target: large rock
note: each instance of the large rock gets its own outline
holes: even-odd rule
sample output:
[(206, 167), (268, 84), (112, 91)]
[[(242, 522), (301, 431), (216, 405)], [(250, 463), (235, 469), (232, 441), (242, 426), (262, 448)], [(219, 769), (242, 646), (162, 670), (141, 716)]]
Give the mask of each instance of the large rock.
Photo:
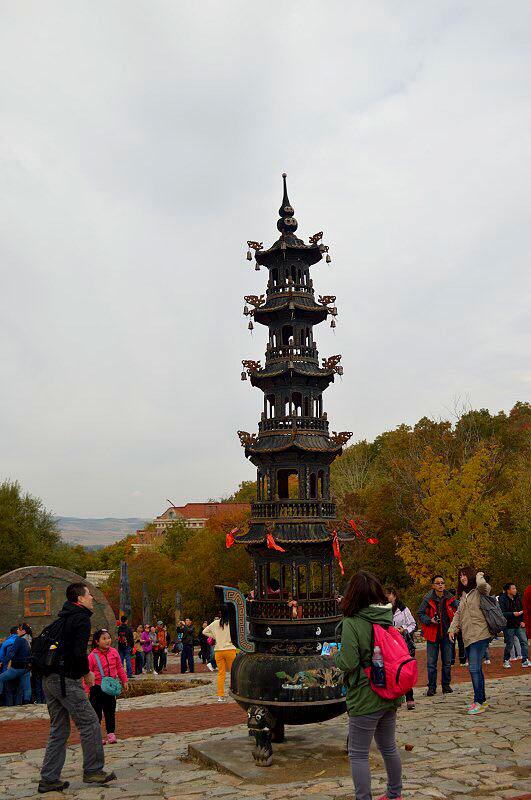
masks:
[(66, 600), (65, 592), (68, 585), (75, 582), (82, 582), (86, 583), (95, 599), (93, 615), (91, 619), (92, 629), (108, 628), (114, 636), (116, 625), (114, 613), (106, 598), (100, 590), (75, 573), (54, 566), (27, 566), (12, 571), (0, 576), (0, 637), (6, 636), (9, 632), (10, 627), (23, 620), (32, 627), (34, 635), (38, 634), (44, 627), (54, 620)]

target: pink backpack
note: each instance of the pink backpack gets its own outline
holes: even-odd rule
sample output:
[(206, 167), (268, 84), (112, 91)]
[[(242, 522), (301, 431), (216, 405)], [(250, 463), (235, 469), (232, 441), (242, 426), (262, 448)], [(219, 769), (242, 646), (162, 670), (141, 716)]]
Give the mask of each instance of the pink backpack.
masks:
[(383, 698), (388, 699), (395, 699), (400, 697), (416, 685), (418, 678), (418, 669), (416, 660), (410, 656), (405, 640), (396, 628), (390, 626), (386, 628), (378, 624), (373, 624), (373, 648), (379, 646), (383, 658), (385, 675), (385, 687), (377, 686), (373, 683), (371, 675), (371, 666), (363, 667), (373, 691)]

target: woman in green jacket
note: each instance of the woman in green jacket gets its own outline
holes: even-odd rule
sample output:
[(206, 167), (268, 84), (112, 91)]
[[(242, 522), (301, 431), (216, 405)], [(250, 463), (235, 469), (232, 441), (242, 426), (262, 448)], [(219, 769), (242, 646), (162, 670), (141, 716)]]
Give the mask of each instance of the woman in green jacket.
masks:
[(362, 570), (353, 575), (342, 601), (343, 618), (341, 637), (341, 649), (335, 656), (335, 663), (344, 673), (347, 686), (346, 700), (349, 717), (348, 747), (356, 800), (371, 800), (371, 780), (369, 762), (369, 747), (374, 738), (383, 757), (387, 773), (388, 782), (386, 794), (378, 800), (394, 800), (401, 798), (402, 784), (402, 767), (395, 737), (396, 711), (403, 699), (385, 700), (373, 691), (363, 668), (371, 664), (372, 624), (393, 625), (392, 605), (388, 602), (381, 585), (375, 576)]

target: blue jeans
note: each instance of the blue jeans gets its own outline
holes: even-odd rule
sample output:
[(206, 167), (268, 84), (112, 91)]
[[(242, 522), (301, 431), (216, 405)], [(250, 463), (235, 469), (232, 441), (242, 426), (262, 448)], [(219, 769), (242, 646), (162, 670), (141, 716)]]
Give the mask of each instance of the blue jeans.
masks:
[(485, 690), (485, 683), (483, 671), (483, 661), (485, 653), (489, 644), (490, 639), (488, 638), (473, 643), (466, 648), (466, 651), (469, 664), (469, 670), (472, 681), (474, 693), (474, 702), (482, 704), (486, 701)]
[(517, 628), (504, 628), (504, 635), (505, 646), (504, 651), (504, 661), (508, 661), (510, 657), (510, 653), (513, 646), (515, 637), (519, 640), (522, 652), (522, 661), (528, 660), (528, 646), (526, 629), (521, 627)]
[[(8, 706), (16, 705), (20, 704), (20, 700), (24, 695), (25, 687), (23, 686), (24, 676), (27, 676), (28, 682), (30, 674), (28, 670), (24, 669), (19, 669), (10, 667), (0, 675), (0, 694), (5, 688), (5, 701)], [(19, 679), (21, 679), (16, 690), (14, 691), (16, 685), (14, 682)], [(30, 691), (30, 700), (31, 698), (31, 689)]]
[(131, 656), (132, 648), (128, 646), (124, 648), (118, 648), (120, 659), (123, 666), (125, 661), (125, 667), (128, 679), (130, 679), (133, 674), (132, 669)]
[(439, 651), (441, 655), (442, 669), (442, 687), (449, 686), (451, 682), (451, 663), (453, 646), (449, 639), (448, 635), (445, 635), (442, 641), (431, 642), (427, 641), (427, 662), (428, 688), (436, 690), (437, 682), (437, 666)]

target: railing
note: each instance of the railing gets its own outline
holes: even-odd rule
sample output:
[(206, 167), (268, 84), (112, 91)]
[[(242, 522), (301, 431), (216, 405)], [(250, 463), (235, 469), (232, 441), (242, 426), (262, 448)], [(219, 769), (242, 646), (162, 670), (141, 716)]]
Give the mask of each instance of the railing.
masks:
[(258, 427), (260, 432), (275, 431), (307, 430), (328, 432), (329, 423), (327, 419), (311, 417), (294, 417), (286, 416), (261, 420)]
[(251, 515), (253, 519), (260, 518), (270, 519), (285, 518), (335, 518), (335, 504), (331, 502), (314, 500), (305, 501), (303, 500), (281, 500), (277, 501), (259, 501), (251, 504)]
[(311, 293), (313, 292), (313, 284), (311, 281), (310, 284), (283, 284), (269, 285), (267, 291), (268, 296), (272, 296), (278, 294), (283, 294), (287, 293), (291, 290), (292, 293), (302, 292)]
[(300, 345), (294, 344), (288, 345), (284, 344), (276, 347), (269, 347), (266, 351), (266, 356), (268, 361), (274, 359), (291, 359), (294, 357), (303, 357), (307, 358), (318, 359), (318, 349), (313, 345)]
[(335, 598), (325, 599), (298, 600), (295, 608), (289, 606), (287, 600), (246, 600), (246, 608), (248, 617), (253, 620), (294, 620), (315, 619), (341, 616), (339, 600)]

